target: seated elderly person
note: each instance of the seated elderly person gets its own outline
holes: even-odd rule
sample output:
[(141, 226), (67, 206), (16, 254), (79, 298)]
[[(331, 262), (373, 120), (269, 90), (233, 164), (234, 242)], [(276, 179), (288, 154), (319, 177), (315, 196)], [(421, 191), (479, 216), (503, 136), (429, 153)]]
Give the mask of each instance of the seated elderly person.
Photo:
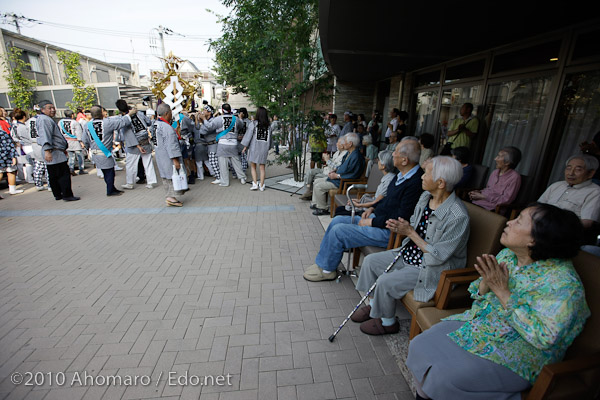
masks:
[(322, 168), (314, 168), (309, 170), (305, 175), (304, 183), (305, 183), (307, 190), (300, 198), (302, 200), (312, 200), (312, 187), (315, 179), (326, 178), (330, 172), (336, 171), (337, 168), (341, 165), (344, 158), (347, 153), (346, 146), (346, 137), (342, 137), (337, 140), (337, 151), (331, 156), (327, 153), (323, 153), (322, 157), (326, 165)]
[(521, 153), (518, 148), (511, 146), (501, 148), (495, 158), (496, 168), (489, 177), (487, 185), (483, 190), (476, 190), (469, 192), (469, 196), (473, 203), (488, 210), (495, 210), (496, 206), (500, 204), (510, 204), (515, 200), (519, 191), (521, 183), (521, 175), (513, 169), (517, 166), (521, 159)]
[(399, 171), (393, 180), (389, 183), (386, 196), (373, 207), (366, 210), (359, 219), (357, 223), (353, 223), (351, 216), (336, 216), (329, 225), (322, 241), (314, 264), (307, 269), (304, 275), (305, 279), (311, 281), (320, 281), (336, 279), (336, 270), (342, 258), (344, 250), (369, 245), (380, 247), (386, 247), (391, 233), (386, 226), (386, 220), (399, 218), (407, 219), (412, 213), (421, 193), (421, 176), (423, 172), (418, 164), (420, 153), (419, 143), (414, 140), (406, 140), (399, 144), (393, 154), (394, 164)]
[(521, 399), (520, 392), (529, 388), (535, 381), (544, 365), (562, 360), (568, 347), (582, 330), (590, 312), (585, 300), (584, 288), (570, 260), (578, 253), (583, 234), (582, 224), (574, 213), (551, 205), (538, 203), (523, 210), (518, 218), (508, 222), (500, 241), (506, 248), (497, 255), (483, 255), (477, 258), (476, 269), (482, 277), (470, 284), (469, 291), (474, 302), (470, 310), (447, 318), (411, 340), (406, 364), (414, 376), (419, 398), (446, 399)]
[(599, 165), (598, 161), (595, 157), (585, 154), (573, 155), (567, 160), (565, 170), (565, 180), (557, 182), (549, 186), (538, 200), (538, 202), (551, 204), (563, 209), (572, 211), (580, 218), (584, 228), (590, 228), (596, 223), (600, 222), (600, 187), (591, 181)]
[[(466, 247), (469, 235), (469, 216), (463, 202), (453, 193), (453, 187), (462, 177), (462, 168), (459, 162), (449, 156), (436, 156), (425, 163), (425, 172), (422, 177), (423, 192), (410, 219), (410, 223), (403, 218), (387, 220), (388, 228), (406, 237), (400, 248), (368, 255), (363, 262), (356, 289), (367, 293), (373, 283), (377, 282), (370, 305), (361, 308), (351, 317), (352, 321), (361, 323), (360, 328), (362, 332), (372, 335), (381, 335), (399, 332), (399, 324), (395, 317), (397, 299), (401, 299), (408, 292), (414, 289), (415, 300), (427, 303), (434, 295), (442, 271), (463, 267), (466, 260)], [(390, 263), (395, 263), (394, 269), (384, 273)]]
[(398, 142), (398, 134), (396, 131), (392, 131), (390, 134), (389, 139), (389, 143), (386, 147), (386, 150), (394, 151), (396, 146)]
[(342, 163), (335, 172), (329, 172), (328, 177), (314, 180), (311, 209), (316, 210), (312, 213), (315, 215), (324, 215), (329, 214), (327, 200), (327, 195), (330, 189), (338, 189), (342, 179), (358, 179), (362, 174), (365, 167), (365, 163), (363, 155), (358, 151), (358, 147), (360, 140), (356, 133), (350, 133), (344, 136), (346, 143), (346, 149), (348, 152)]
[[(365, 194), (359, 199), (351, 199), (355, 207), (355, 213), (362, 213), (368, 208), (373, 207), (386, 196), (390, 182), (396, 177), (397, 170), (394, 164), (393, 152), (385, 150), (377, 154), (378, 161), (377, 165), (379, 170), (382, 171), (383, 175), (374, 195), (370, 194)], [(352, 207), (349, 199), (347, 205), (338, 207), (335, 211), (335, 215), (351, 215)]]

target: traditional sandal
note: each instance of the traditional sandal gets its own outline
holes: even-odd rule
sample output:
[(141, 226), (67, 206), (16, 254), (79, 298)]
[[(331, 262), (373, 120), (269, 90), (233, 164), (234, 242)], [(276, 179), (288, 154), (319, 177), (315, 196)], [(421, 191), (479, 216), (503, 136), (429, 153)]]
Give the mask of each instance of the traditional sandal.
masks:
[(167, 206), (182, 207), (183, 205), (183, 203), (179, 201), (174, 202), (169, 200), (166, 200), (166, 202)]

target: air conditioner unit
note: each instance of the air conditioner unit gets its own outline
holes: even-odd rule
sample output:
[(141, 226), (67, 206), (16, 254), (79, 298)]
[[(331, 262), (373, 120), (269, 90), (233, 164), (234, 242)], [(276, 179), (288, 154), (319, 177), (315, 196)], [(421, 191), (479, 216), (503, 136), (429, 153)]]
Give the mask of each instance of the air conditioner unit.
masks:
[(96, 66), (92, 65), (90, 68), (90, 73), (98, 71), (96, 69)]
[(118, 83), (121, 84), (125, 84), (125, 80), (124, 76), (120, 75), (118, 75), (117, 78)]

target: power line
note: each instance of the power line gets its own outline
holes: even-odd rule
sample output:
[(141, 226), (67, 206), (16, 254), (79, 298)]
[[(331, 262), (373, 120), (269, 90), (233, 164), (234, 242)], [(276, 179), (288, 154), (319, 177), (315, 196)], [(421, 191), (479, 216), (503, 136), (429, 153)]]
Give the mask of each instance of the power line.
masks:
[[(137, 32), (116, 30), (97, 28), (66, 24), (48, 21), (39, 20), (13, 14), (4, 13), (0, 15), (5, 19), (4, 24), (9, 24), (18, 26), (18, 21), (27, 22), (40, 25), (46, 25), (52, 27), (69, 30), (85, 32), (87, 33), (121, 37), (134, 37), (143, 39), (147, 38), (148, 32)], [(186, 35), (174, 32), (174, 31), (168, 28), (164, 28), (164, 33), (171, 36), (176, 35), (180, 37), (171, 37), (170, 40), (185, 41), (205, 41), (216, 38), (210, 35)], [(12, 22), (8, 20), (10, 18)]]
[[(110, 52), (122, 53), (131, 54), (131, 51), (116, 50), (104, 48), (100, 48), (73, 44), (59, 42), (47, 40), (46, 42), (57, 45), (77, 47), (88, 49), (99, 50)], [(202, 59), (209, 59), (212, 58), (208, 56), (186, 55), (180, 55), (179, 57), (189, 58)], [(141, 55), (154, 56), (154, 54), (140, 52), (136, 52), (136, 54)]]

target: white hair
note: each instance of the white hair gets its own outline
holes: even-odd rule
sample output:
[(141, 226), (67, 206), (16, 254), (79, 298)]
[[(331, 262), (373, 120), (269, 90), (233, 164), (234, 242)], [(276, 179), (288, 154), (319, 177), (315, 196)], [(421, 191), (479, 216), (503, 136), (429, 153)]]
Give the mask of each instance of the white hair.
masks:
[(565, 164), (565, 168), (571, 160), (576, 159), (580, 159), (585, 162), (586, 171), (597, 170), (599, 166), (599, 160), (594, 157), (590, 155), (586, 154), (579, 154), (569, 157)]
[(363, 144), (369, 145), (367, 144), (372, 144), (373, 142), (372, 138), (370, 134), (363, 136)]
[(346, 139), (346, 143), (350, 143), (349, 142), (353, 143), (354, 147), (358, 147), (360, 144), (360, 139), (359, 135), (353, 132), (349, 133), (344, 136)]
[(421, 150), (418, 140), (402, 140), (396, 145), (396, 149), (397, 149), (399, 153), (404, 155), (414, 164), (418, 164), (420, 160), (420, 156)]
[(165, 103), (162, 103), (158, 105), (157, 110), (157, 114), (162, 117), (163, 116), (164, 116), (171, 110), (170, 106)]
[(413, 136), (406, 136), (404, 137), (400, 140), (401, 142), (407, 140), (414, 140), (418, 142), (419, 142), (419, 139), (417, 137)]
[(446, 191), (451, 193), (456, 184), (460, 181), (463, 175), (463, 168), (459, 161), (449, 156), (437, 156), (430, 159), (432, 166), (432, 174), (433, 180), (443, 179), (446, 185)]
[(345, 144), (346, 143), (346, 139), (345, 136), (341, 136), (343, 137), (339, 137), (337, 142), (341, 144)]

